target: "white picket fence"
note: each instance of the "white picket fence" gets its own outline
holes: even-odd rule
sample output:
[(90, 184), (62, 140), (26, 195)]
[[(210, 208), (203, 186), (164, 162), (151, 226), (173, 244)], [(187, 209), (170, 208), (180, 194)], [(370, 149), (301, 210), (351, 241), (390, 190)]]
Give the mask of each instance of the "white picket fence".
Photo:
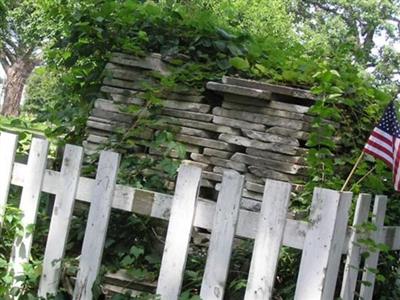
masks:
[[(27, 164), (14, 162), (17, 140), (17, 135), (1, 132), (0, 137), (0, 207), (4, 208), (7, 202), (10, 184), (23, 186), (20, 205), (23, 215), (22, 221), (24, 236), (16, 238), (10, 260), (17, 276), (23, 272), (22, 264), (28, 262), (33, 238), (29, 227), (36, 222), (40, 192), (44, 192), (56, 195), (44, 258), (42, 275), (38, 294), (43, 297), (56, 292), (60, 281), (61, 262), (63, 258), (75, 200), (90, 202), (90, 208), (75, 286), (73, 299), (92, 300), (92, 287), (100, 268), (111, 208), (137, 213), (169, 221), (163, 258), (156, 291), (163, 300), (174, 300), (179, 298), (193, 225), (211, 231), (210, 243), (200, 295), (203, 300), (223, 299), (233, 244), (234, 237), (255, 239), (254, 247), (245, 296), (245, 300), (262, 299), (271, 299), (281, 245), (303, 250), (295, 293), (295, 300), (333, 299), (342, 255), (347, 254), (341, 293), (341, 298), (345, 300), (354, 299), (362, 249), (358, 243), (359, 233), (352, 227), (347, 226), (352, 193), (317, 188), (314, 192), (309, 222), (286, 219), (291, 189), (290, 183), (267, 180), (260, 212), (249, 211), (240, 208), (244, 177), (232, 171), (225, 172), (217, 203), (198, 198), (202, 170), (197, 167), (185, 164), (180, 167), (174, 196), (134, 188), (116, 184), (120, 155), (106, 151), (101, 152), (95, 180), (79, 176), (84, 150), (79, 146), (66, 145), (61, 170), (55, 171), (46, 169), (48, 143), (45, 139), (33, 138)], [(383, 222), (387, 200), (385, 196), (375, 196), (372, 221), (378, 228), (370, 237), (380, 243), (386, 243), (394, 250), (400, 250), (400, 227), (384, 227)], [(353, 226), (367, 221), (371, 200), (371, 195), (361, 194), (358, 198)], [(370, 300), (374, 289), (375, 273), (365, 269), (361, 280), (369, 281), (371, 285), (362, 285), (359, 294), (364, 300)], [(379, 253), (375, 252), (365, 262), (366, 268), (377, 268)]]

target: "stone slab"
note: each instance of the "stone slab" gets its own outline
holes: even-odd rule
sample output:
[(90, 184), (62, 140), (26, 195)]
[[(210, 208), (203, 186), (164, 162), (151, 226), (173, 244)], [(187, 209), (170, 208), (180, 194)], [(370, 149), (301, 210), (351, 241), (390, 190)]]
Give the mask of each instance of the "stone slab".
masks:
[(208, 82), (206, 85), (207, 89), (210, 90), (220, 93), (225, 94), (225, 93), (238, 95), (250, 97), (258, 99), (266, 100), (267, 101), (271, 99), (271, 92), (264, 90), (259, 89), (240, 86), (236, 85), (226, 84), (214, 82)]
[(234, 161), (243, 163), (247, 165), (256, 166), (260, 168), (265, 167), (271, 169), (276, 170), (280, 172), (291, 174), (307, 174), (307, 167), (294, 164), (269, 159), (261, 158), (241, 153), (236, 153), (230, 158)]
[(236, 170), (240, 172), (246, 172), (247, 170), (246, 166), (244, 163), (215, 157), (209, 157), (201, 154), (197, 154), (193, 153), (189, 156), (195, 161), (198, 161), (209, 165), (213, 165), (222, 167), (226, 169), (231, 169)]
[(187, 127), (178, 127), (179, 129), (179, 133), (192, 136), (196, 136), (206, 138), (212, 138), (212, 134), (209, 132), (204, 130), (191, 128)]
[(309, 137), (309, 132), (302, 131), (291, 129), (284, 128), (280, 127), (269, 127), (271, 128), (267, 128), (266, 131), (268, 133), (275, 134), (283, 136), (292, 137), (303, 141), (307, 141)]
[(305, 158), (302, 156), (293, 156), (281, 154), (264, 150), (261, 150), (253, 148), (246, 148), (246, 153), (253, 156), (274, 160), (291, 163), (303, 165), (305, 165)]
[(281, 144), (271, 143), (267, 143), (254, 140), (244, 137), (225, 134), (221, 134), (219, 137), (219, 140), (235, 145), (236, 145), (263, 150), (267, 150), (280, 153), (291, 155), (298, 155), (303, 153), (304, 151), (300, 148), (292, 146)]
[(168, 64), (164, 63), (161, 59), (161, 55), (159, 54), (153, 53), (145, 57), (137, 57), (121, 53), (113, 53), (110, 59), (111, 62), (122, 65), (151, 70), (159, 72), (164, 75), (168, 75), (169, 73), (168, 68)]
[(316, 96), (309, 91), (309, 90), (297, 88), (286, 86), (278, 85), (257, 81), (251, 80), (232, 77), (225, 76), (222, 78), (222, 82), (228, 84), (236, 85), (264, 90), (275, 93), (289, 96), (297, 98), (302, 98), (312, 100), (317, 100)]
[(300, 181), (305, 179), (304, 177), (297, 175), (293, 175), (287, 174), (270, 169), (264, 168), (260, 168), (253, 166), (249, 166), (248, 168), (250, 172), (251, 173), (259, 177), (263, 178), (267, 178), (277, 180), (292, 182)]
[(255, 113), (261, 113), (266, 115), (277, 116), (290, 119), (305, 121), (310, 123), (314, 120), (311, 116), (296, 112), (278, 109), (274, 108), (270, 108), (270, 103), (268, 103), (263, 107), (252, 106), (250, 100), (247, 105), (243, 104), (236, 103), (229, 101), (223, 101), (222, 106), (224, 108)]
[(216, 124), (199, 121), (179, 118), (168, 117), (166, 121), (170, 124), (174, 124), (192, 128), (194, 128), (206, 130), (211, 132), (222, 133), (226, 133), (230, 134), (239, 135), (242, 133), (239, 129), (234, 129), (230, 127), (221, 125), (216, 125)]
[(176, 136), (176, 140), (181, 142), (184, 143), (193, 145), (202, 146), (208, 148), (210, 148), (222, 150), (234, 151), (238, 148), (234, 146), (222, 141), (215, 140), (197, 137), (181, 134), (177, 134)]
[(203, 154), (207, 156), (211, 156), (225, 159), (229, 159), (233, 154), (234, 153), (230, 152), (219, 150), (209, 148), (205, 148), (203, 151)]
[(268, 116), (261, 114), (247, 112), (243, 111), (231, 110), (219, 107), (216, 107), (212, 110), (213, 114), (218, 116), (236, 119), (253, 123), (260, 123), (269, 126), (276, 126), (298, 130), (303, 130), (307, 131), (311, 128), (310, 124), (306, 122), (297, 120), (281, 118), (281, 117)]
[(165, 115), (180, 118), (189, 119), (193, 120), (209, 122), (213, 119), (213, 115), (209, 114), (193, 112), (184, 111), (180, 110), (167, 108), (163, 108), (162, 110), (162, 114)]
[(252, 123), (240, 120), (229, 118), (218, 116), (214, 116), (213, 119), (213, 123), (228, 126), (235, 128), (244, 129), (242, 128), (253, 130), (263, 131), (267, 128), (264, 125), (260, 124)]
[(242, 129), (243, 134), (247, 137), (253, 139), (259, 140), (260, 141), (273, 143), (277, 143), (294, 146), (298, 147), (299, 146), (299, 142), (296, 138), (286, 137), (279, 135), (268, 133), (256, 131), (252, 130)]

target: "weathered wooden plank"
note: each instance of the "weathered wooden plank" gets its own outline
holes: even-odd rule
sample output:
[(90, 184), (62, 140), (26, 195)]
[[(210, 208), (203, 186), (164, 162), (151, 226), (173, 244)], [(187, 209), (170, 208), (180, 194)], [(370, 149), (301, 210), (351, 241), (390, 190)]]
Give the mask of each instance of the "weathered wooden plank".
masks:
[(78, 273), (73, 296), (73, 300), (93, 300), (92, 288), (100, 269), (103, 251), (112, 204), (120, 157), (117, 153), (106, 151), (101, 151), (95, 182), (93, 185), (93, 189), (89, 191), (91, 203), (85, 233), (80, 260)]
[[(373, 271), (377, 269), (378, 262), (380, 250), (379, 249), (375, 249), (366, 259), (364, 265), (364, 269), (362, 277), (362, 282), (368, 282), (368, 284), (361, 284), (360, 293), (360, 298), (364, 300), (370, 300), (373, 298), (373, 294), (376, 274)], [(387, 206), (387, 196), (377, 195), (374, 202), (372, 222), (376, 227), (378, 229), (371, 234), (371, 239), (375, 241), (376, 243), (380, 243), (380, 237), (382, 233), (382, 229), (384, 222), (385, 215)]]
[(64, 256), (69, 229), (73, 211), (76, 193), (80, 176), (81, 167), (83, 156), (83, 148), (70, 145), (66, 145), (60, 174), (58, 182), (58, 191), (56, 195), (49, 230), (43, 263), (43, 267), (41, 279), (39, 287), (38, 296), (44, 298), (49, 295), (56, 295), (60, 278), (61, 262)]
[(5, 132), (0, 132), (0, 160), (2, 161), (0, 171), (0, 231), (2, 229), (5, 210), (8, 198), (9, 191), (12, 175), (12, 173), (17, 146), (18, 137), (17, 135)]
[(209, 300), (216, 299), (223, 299), (226, 281), (229, 269), (229, 265), (239, 212), (242, 188), (243, 190), (244, 177), (233, 171), (229, 171), (223, 174), (222, 188), (218, 196), (211, 235), (206, 265), (200, 292), (200, 298)]
[(302, 98), (312, 100), (316, 100), (316, 96), (312, 94), (309, 90), (301, 89), (287, 86), (277, 85), (272, 84), (258, 81), (239, 78), (225, 76), (222, 78), (222, 82), (228, 84), (243, 86), (251, 88), (255, 88), (268, 91), (275, 93), (294, 97), (298, 98)]
[(360, 266), (361, 252), (361, 248), (357, 241), (361, 238), (361, 235), (357, 228), (359, 226), (368, 220), (368, 214), (370, 209), (371, 199), (371, 195), (367, 194), (360, 194), (357, 201), (354, 217), (353, 224), (348, 244), (348, 249), (345, 266), (342, 283), (341, 291), (340, 296), (342, 300), (353, 300), (355, 295), (355, 290)]
[(185, 165), (181, 165), (178, 175), (175, 193), (172, 204), (170, 218), (160, 271), (156, 293), (161, 296), (162, 300), (178, 299), (180, 293), (187, 256), (189, 248), (189, 244), (196, 210), (196, 204), (201, 176), (201, 169), (191, 166)]
[[(16, 237), (14, 241), (10, 262), (14, 272), (14, 278), (16, 278), (24, 273), (23, 264), (27, 263), (29, 260), (33, 238), (32, 226), (35, 226), (39, 205), (39, 198), (42, 188), (43, 179), (46, 166), (48, 147), (49, 145), (47, 140), (36, 138), (32, 140), (27, 164), (23, 176), (24, 176), (24, 180), (20, 203), (19, 207), (23, 214), (21, 220), (22, 230), (22, 234)], [(14, 286), (19, 287), (21, 283), (14, 280)]]
[(313, 199), (310, 216), (310, 227), (307, 232), (304, 245), (296, 287), (294, 300), (313, 299), (333, 299), (339, 266), (341, 256), (346, 233), (349, 209), (351, 204), (352, 193), (346, 192), (342, 193), (335, 191), (326, 189), (316, 188), (313, 195)]
[(271, 299), (272, 295), (278, 261), (286, 223), (286, 219), (291, 190), (291, 184), (275, 181), (267, 180), (265, 187), (261, 209), (259, 218), (249, 274), (249, 277), (246, 289), (245, 300), (258, 300)]
[[(165, 220), (169, 220), (169, 214), (172, 203), (172, 195), (137, 189), (128, 186), (116, 185), (113, 198), (113, 208), (149, 216)], [(302, 221), (288, 220), (286, 225), (283, 245), (298, 249), (302, 249), (308, 224)], [(199, 199), (197, 206), (195, 221), (194, 226), (205, 229), (211, 230), (215, 208), (215, 202), (204, 201)], [(239, 224), (237, 228), (237, 236), (244, 238), (255, 238), (256, 232), (258, 213), (241, 210), (239, 216)], [(79, 181), (76, 197), (77, 200), (91, 203), (92, 191), (95, 184), (95, 180), (89, 178), (81, 177)], [(43, 185), (43, 191), (47, 193), (56, 194), (58, 190), (58, 184), (59, 172), (50, 170), (46, 170)], [(19, 163), (15, 163), (13, 172), (12, 183), (21, 187), (24, 183), (24, 175), (26, 172), (26, 166)], [(346, 253), (346, 248), (343, 253)]]
[(258, 99), (266, 100), (267, 101), (271, 99), (271, 92), (264, 90), (259, 89), (240, 86), (237, 85), (225, 84), (214, 82), (207, 82), (206, 87), (210, 90), (220, 93), (225, 94), (233, 94), (237, 95), (250, 97)]

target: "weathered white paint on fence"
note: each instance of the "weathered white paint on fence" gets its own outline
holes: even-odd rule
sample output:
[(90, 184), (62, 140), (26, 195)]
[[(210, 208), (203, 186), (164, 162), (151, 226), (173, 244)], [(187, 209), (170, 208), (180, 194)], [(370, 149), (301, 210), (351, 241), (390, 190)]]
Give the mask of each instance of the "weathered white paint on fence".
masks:
[(181, 165), (178, 175), (176, 188), (172, 204), (171, 211), (165, 244), (156, 293), (160, 295), (162, 300), (173, 300), (178, 299), (182, 283), (185, 266), (187, 257), (194, 218), (196, 210), (196, 203), (201, 177), (201, 168), (189, 165)]
[(17, 135), (5, 132), (1, 132), (0, 137), (0, 159), (1, 163), (0, 172), (0, 231), (3, 224), (3, 220), (8, 197), (11, 180), (14, 163), (15, 156), (17, 145), (18, 136)]
[(354, 217), (353, 224), (350, 237), (348, 244), (348, 249), (345, 266), (340, 296), (342, 300), (353, 300), (355, 295), (356, 284), (359, 271), (361, 255), (361, 248), (357, 241), (361, 238), (361, 234), (357, 228), (359, 226), (364, 223), (368, 221), (368, 215), (370, 210), (371, 198), (371, 194), (360, 194), (357, 201)]
[[(116, 185), (112, 207), (118, 209), (167, 220), (169, 219), (169, 213), (172, 203), (172, 196), (160, 193), (144, 190), (137, 189), (120, 185)], [(306, 222), (302, 221), (287, 219), (283, 241), (283, 245), (302, 250), (308, 225)], [(241, 209), (239, 214), (239, 218), (236, 235), (245, 238), (255, 238), (258, 219), (258, 213)], [(209, 230), (211, 229), (215, 210), (215, 203), (211, 201), (206, 201), (199, 199), (198, 201), (196, 214), (194, 222), (194, 226)], [(91, 199), (90, 194), (95, 181), (89, 178), (81, 177), (79, 181), (78, 189), (76, 199), (90, 203)], [(43, 191), (49, 193), (56, 194), (58, 189), (57, 184), (59, 176), (59, 172), (50, 170), (46, 170), (43, 186)], [(12, 183), (19, 186), (23, 185), (24, 181), (24, 175), (26, 171), (26, 166), (19, 163), (15, 163), (13, 172)], [(399, 240), (399, 249), (400, 247), (400, 238)], [(344, 252), (348, 249), (344, 249)]]
[(262, 300), (271, 299), (280, 250), (283, 238), (284, 231), (291, 190), (291, 184), (282, 182), (267, 180), (265, 186), (262, 205), (258, 222), (257, 230), (249, 274), (245, 297), (244, 300)]
[(113, 152), (103, 151), (100, 156), (95, 183), (93, 187), (91, 198), (91, 204), (88, 217), (82, 249), (82, 253), (80, 259), (79, 269), (75, 285), (73, 300), (92, 300), (92, 288), (100, 269), (104, 245), (110, 216), (113, 197), (119, 164), (119, 155)]
[(314, 192), (310, 215), (311, 225), (307, 233), (301, 260), (298, 279), (296, 285), (295, 300), (314, 299), (333, 299), (340, 259), (344, 241), (348, 218), (348, 213), (351, 202), (352, 193), (345, 192), (341, 193), (332, 190), (316, 188)]
[[(11, 258), (11, 266), (14, 271), (14, 277), (20, 276), (23, 272), (23, 264), (28, 262), (31, 250), (33, 235), (32, 230), (36, 221), (39, 204), (39, 198), (42, 188), (42, 184), (47, 161), (48, 143), (45, 139), (34, 138), (32, 141), (27, 164), (24, 183), (19, 207), (23, 213), (21, 224), (23, 228), (22, 235), (17, 237), (14, 242)], [(15, 287), (19, 286), (19, 282), (14, 282)]]
[[(378, 248), (375, 252), (371, 252), (367, 258), (364, 265), (364, 269), (362, 279), (363, 282), (369, 282), (369, 285), (361, 284), (360, 293), (360, 298), (364, 300), (371, 300), (373, 295), (374, 288), (375, 282), (375, 273), (370, 271), (372, 269), (376, 269), (378, 264), (379, 252)], [(378, 229), (371, 234), (371, 239), (375, 241), (376, 243), (380, 243), (380, 238), (382, 229), (384, 222), (387, 204), (387, 197), (380, 195), (375, 196), (373, 212), (372, 222), (376, 227)]]
[(223, 299), (226, 281), (229, 269), (232, 247), (236, 229), (244, 180), (245, 177), (234, 171), (225, 171), (223, 177), (221, 190), (219, 193), (215, 212), (208, 253), (200, 294), (201, 299), (213, 300)]
[(74, 206), (76, 192), (80, 175), (81, 166), (83, 155), (83, 148), (66, 144), (58, 185), (59, 189), (56, 195), (48, 236), (43, 264), (43, 269), (38, 293), (39, 297), (45, 297), (49, 294), (54, 295), (57, 291), (60, 278), (61, 265), (61, 261), (64, 257), (65, 249)]

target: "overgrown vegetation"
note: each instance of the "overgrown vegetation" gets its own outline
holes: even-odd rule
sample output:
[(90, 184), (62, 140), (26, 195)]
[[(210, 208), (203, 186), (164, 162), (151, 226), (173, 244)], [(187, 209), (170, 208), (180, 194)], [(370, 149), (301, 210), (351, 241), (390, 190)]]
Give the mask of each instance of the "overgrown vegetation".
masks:
[[(112, 50), (139, 56), (158, 51), (175, 65), (170, 76), (153, 75), (161, 83), (162, 89), (147, 87), (143, 97), (146, 103), (144, 107), (131, 106), (128, 112), (137, 120), (130, 129), (117, 132), (111, 143), (106, 146), (124, 153), (120, 176), (121, 183), (164, 191), (164, 182), (174, 178), (178, 164), (165, 156), (158, 160), (142, 159), (130, 151), (133, 147), (144, 145), (139, 136), (150, 126), (163, 124), (155, 116), (162, 105), (161, 93), (183, 86), (203, 91), (205, 81), (218, 80), (225, 74), (237, 74), (244, 77), (309, 88), (318, 96), (319, 100), (312, 110), (315, 117), (314, 130), (308, 142), (310, 149), (307, 161), (310, 168), (309, 180), (304, 191), (292, 202), (293, 209), (303, 210), (308, 208), (312, 190), (316, 186), (340, 189), (363, 146), (370, 131), (380, 116), (385, 106), (394, 96), (392, 80), (395, 70), (387, 74), (383, 64), (396, 61), (396, 55), (373, 57), (369, 44), (364, 49), (353, 39), (357, 35), (351, 27), (347, 28), (346, 15), (329, 14), (329, 9), (319, 10), (314, 20), (320, 20), (322, 25), (316, 29), (309, 15), (299, 12), (309, 12), (312, 0), (290, 5), (284, 1), (162, 1), (158, 3), (130, 0), (116, 1), (39, 0), (41, 19), (50, 29), (43, 52), (44, 65), (35, 70), (28, 87), (28, 99), (22, 118), (30, 121), (6, 119), (0, 122), (22, 127), (32, 122), (45, 126), (44, 133), (57, 144), (82, 142), (88, 113), (99, 89), (105, 64)], [(125, 268), (139, 280), (152, 280), (156, 277), (161, 252), (152, 246), (159, 235), (153, 230), (160, 225), (139, 216), (123, 216), (115, 214), (112, 219), (104, 260), (109, 269)], [(366, 160), (361, 163), (351, 184), (352, 192), (386, 193), (392, 200), (389, 204), (387, 223), (398, 225), (400, 208), (390, 180), (391, 173), (383, 164)], [(233, 299), (243, 294), (251, 244), (244, 241), (235, 251), (228, 295)], [(294, 292), (296, 262), (299, 254), (285, 249), (282, 254), (276, 295), (277, 299), (290, 299)], [(382, 299), (397, 299), (398, 290), (382, 288), (396, 278), (397, 261), (386, 254), (375, 292)], [(197, 271), (205, 261), (200, 251), (189, 259), (185, 286), (187, 298), (196, 293), (202, 274)], [(163, 147), (183, 153), (184, 149), (174, 141), (174, 134), (167, 129), (156, 134), (153, 141), (143, 146), (152, 148)], [(371, 16), (371, 10), (379, 6), (360, 5), (361, 12), (354, 13), (353, 21), (373, 22), (377, 31), (389, 16)], [(85, 215), (75, 220), (70, 239), (70, 257), (79, 253), (79, 242), (82, 238)], [(322, 120), (331, 119), (342, 124), (339, 130)], [(339, 1), (322, 1), (325, 8), (340, 5)], [(366, 71), (367, 64), (376, 61), (375, 74)], [(169, 175), (167, 179), (158, 173), (144, 173), (150, 169), (158, 169)], [(336, 31), (331, 33), (331, 25), (339, 18), (343, 18)], [(14, 213), (9, 225), (17, 228), (18, 213)], [(92, 157), (84, 171), (88, 174), (93, 172)], [(376, 163), (378, 167), (362, 181), (358, 182)], [(390, 7), (391, 15), (396, 15), (398, 6), (394, 5)], [(353, 5), (349, 2), (343, 8), (350, 12)], [(1, 280), (6, 281), (8, 275), (0, 272)], [(334, 143), (334, 138), (340, 138), (339, 146)], [(39, 251), (32, 261), (40, 260)], [(388, 28), (396, 36), (394, 28)]]

